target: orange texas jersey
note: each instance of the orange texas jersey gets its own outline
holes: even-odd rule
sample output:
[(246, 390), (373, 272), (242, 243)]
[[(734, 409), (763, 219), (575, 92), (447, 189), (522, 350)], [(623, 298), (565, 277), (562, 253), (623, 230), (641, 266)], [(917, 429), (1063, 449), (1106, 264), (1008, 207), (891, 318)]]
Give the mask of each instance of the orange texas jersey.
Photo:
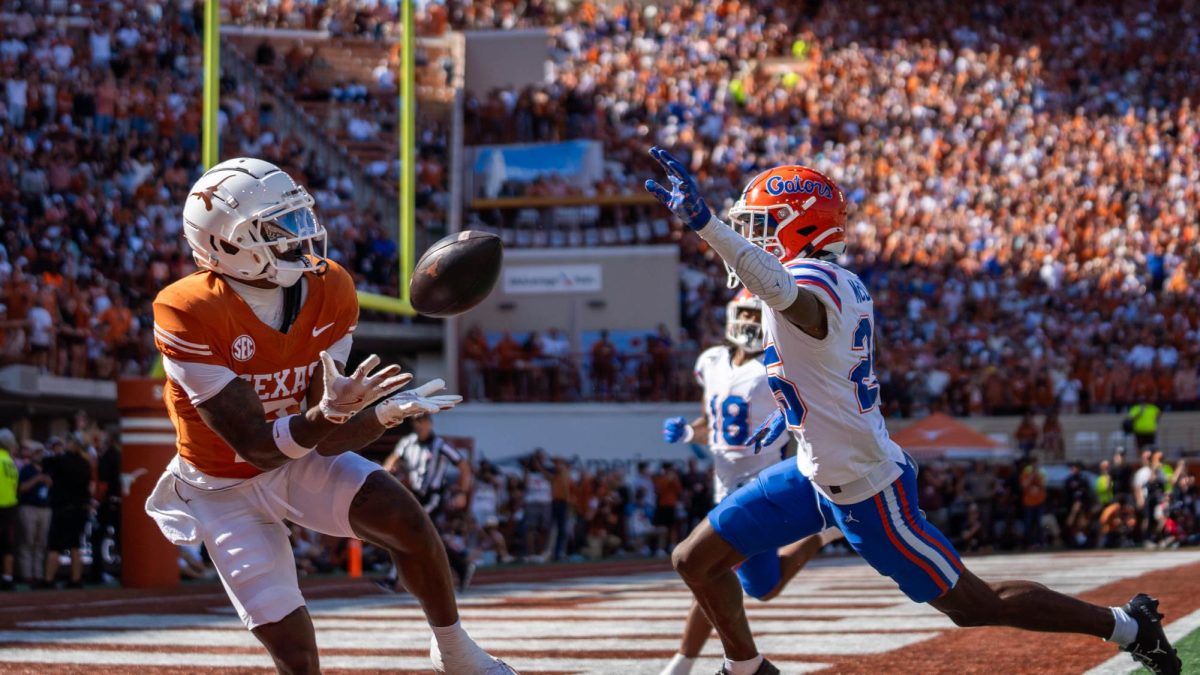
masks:
[[(252, 385), (264, 405), (267, 420), (299, 412), (320, 354), (357, 327), (358, 303), (352, 278), (346, 270), (330, 260), (325, 274), (306, 273), (307, 295), (295, 322), (286, 335), (261, 322), (250, 307), (220, 275), (204, 270), (180, 279), (162, 290), (154, 301), (155, 343), (161, 353), (174, 361), (217, 365), (227, 368)], [(206, 425), (180, 385), (168, 379), (164, 388), (165, 403), (176, 430), (178, 454), (201, 471), (214, 477), (249, 478), (262, 472), (236, 455), (235, 451)]]

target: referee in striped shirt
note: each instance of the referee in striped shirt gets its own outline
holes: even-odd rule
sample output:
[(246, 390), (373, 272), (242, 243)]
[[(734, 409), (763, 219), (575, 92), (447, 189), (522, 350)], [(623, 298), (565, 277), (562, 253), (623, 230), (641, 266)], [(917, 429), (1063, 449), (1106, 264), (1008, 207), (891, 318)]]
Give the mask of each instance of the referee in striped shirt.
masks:
[[(432, 418), (428, 414), (412, 418), (413, 432), (402, 438), (384, 464), (384, 469), (395, 475), (407, 486), (437, 525), (436, 517), (442, 506), (442, 497), (447, 472), (452, 465), (458, 470), (458, 488), (467, 501), (453, 507), (465, 510), (469, 507), (469, 500), (472, 482), (472, 472), (470, 463), (463, 453), (454, 448), (434, 432)], [(460, 579), (460, 589), (465, 589), (469, 583), (475, 566), (461, 553), (447, 547), (448, 560)], [(399, 581), (394, 572), (384, 583), (398, 590)]]
[(453, 464), (459, 472), (459, 489), (465, 496), (470, 494), (472, 472), (470, 464), (463, 454), (449, 444), (434, 432), (431, 416), (423, 415), (413, 418), (413, 432), (400, 440), (384, 464), (384, 468), (398, 477), (407, 485), (427, 512), (433, 514), (439, 509), (447, 471)]

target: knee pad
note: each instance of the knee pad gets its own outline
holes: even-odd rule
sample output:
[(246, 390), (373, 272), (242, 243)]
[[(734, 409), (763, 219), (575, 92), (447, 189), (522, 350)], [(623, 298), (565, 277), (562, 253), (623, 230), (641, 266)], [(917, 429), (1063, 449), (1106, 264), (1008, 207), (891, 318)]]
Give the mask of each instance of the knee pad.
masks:
[(743, 589), (747, 594), (757, 599), (761, 599), (775, 589), (781, 579), (781, 570), (778, 552), (772, 549), (748, 558), (735, 570)]

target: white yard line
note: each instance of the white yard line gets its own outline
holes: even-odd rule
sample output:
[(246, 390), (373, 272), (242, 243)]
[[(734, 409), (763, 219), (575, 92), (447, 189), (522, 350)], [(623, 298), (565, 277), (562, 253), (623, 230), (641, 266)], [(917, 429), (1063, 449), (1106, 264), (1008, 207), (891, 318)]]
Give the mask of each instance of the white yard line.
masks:
[[(273, 666), (266, 654), (188, 654), (186, 658), (163, 652), (124, 652), (106, 651), (68, 652), (39, 649), (0, 648), (0, 662), (17, 663), (68, 664), (85, 663), (90, 666), (140, 666), (148, 668), (158, 667), (185, 666), (199, 670), (207, 668), (255, 667), (268, 669)], [(625, 675), (653, 675), (661, 670), (663, 663), (644, 659), (582, 659), (556, 658), (523, 659), (515, 664), (524, 673), (548, 672), (611, 673), (619, 672)], [(429, 671), (430, 660), (424, 657), (350, 656), (328, 656), (321, 659), (321, 666), (328, 669), (403, 670)], [(827, 668), (828, 664), (816, 662), (789, 662), (782, 665), (788, 673), (804, 673)], [(715, 666), (717, 659), (709, 659)]]
[[(542, 582), (516, 582), (476, 587), (459, 600), (465, 627), (482, 645), (499, 653), (559, 654), (545, 657), (512, 657), (513, 665), (528, 673), (551, 671), (655, 675), (678, 645), (677, 635), (692, 599), (689, 590), (672, 573), (648, 573)], [(791, 674), (824, 668), (823, 658), (885, 653), (934, 638), (954, 626), (929, 606), (910, 603), (894, 586), (860, 561), (816, 560), (773, 603), (747, 602), (747, 611), (763, 653), (778, 656), (777, 666)], [(43, 607), (28, 606), (29, 620), (12, 629), (0, 631), (0, 672), (6, 663), (42, 663), (140, 667), (149, 672), (164, 666), (203, 669), (271, 665), (269, 660), (227, 605), (209, 607), (218, 594), (183, 596), (167, 593), (160, 602), (191, 609), (187, 601), (195, 600), (194, 610), (159, 615), (133, 613), (46, 620)], [(427, 670), (428, 624), (411, 596), (381, 594), (342, 598), (324, 597), (308, 602), (322, 650), (368, 650), (359, 655), (325, 656), (323, 666), (340, 669)], [(1074, 594), (1120, 580), (1200, 561), (1200, 552), (1128, 552), (1118, 553), (1013, 555), (967, 558), (967, 565), (987, 579), (1028, 578)], [(714, 672), (719, 664), (720, 644), (711, 639), (694, 672)], [(1200, 626), (1200, 611), (1166, 625), (1173, 640)], [(1134, 668), (1129, 656), (1121, 654), (1091, 672), (1124, 674)], [(148, 602), (146, 597), (85, 602), (83, 607), (114, 607)], [(387, 656), (371, 650), (417, 650), (418, 656)], [(630, 658), (629, 652), (653, 652), (662, 658)], [(208, 647), (213, 653), (188, 652), (187, 648)]]

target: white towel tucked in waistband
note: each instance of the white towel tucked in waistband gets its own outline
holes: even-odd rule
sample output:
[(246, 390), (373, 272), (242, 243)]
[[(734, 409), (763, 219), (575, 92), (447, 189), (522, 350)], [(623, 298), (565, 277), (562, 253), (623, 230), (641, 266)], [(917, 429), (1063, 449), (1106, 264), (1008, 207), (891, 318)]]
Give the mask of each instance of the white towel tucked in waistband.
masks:
[(160, 478), (145, 504), (146, 513), (156, 522), (164, 536), (175, 545), (193, 544), (200, 541), (199, 523), (184, 500), (178, 493), (176, 489), (177, 478), (169, 471), (165, 471)]

